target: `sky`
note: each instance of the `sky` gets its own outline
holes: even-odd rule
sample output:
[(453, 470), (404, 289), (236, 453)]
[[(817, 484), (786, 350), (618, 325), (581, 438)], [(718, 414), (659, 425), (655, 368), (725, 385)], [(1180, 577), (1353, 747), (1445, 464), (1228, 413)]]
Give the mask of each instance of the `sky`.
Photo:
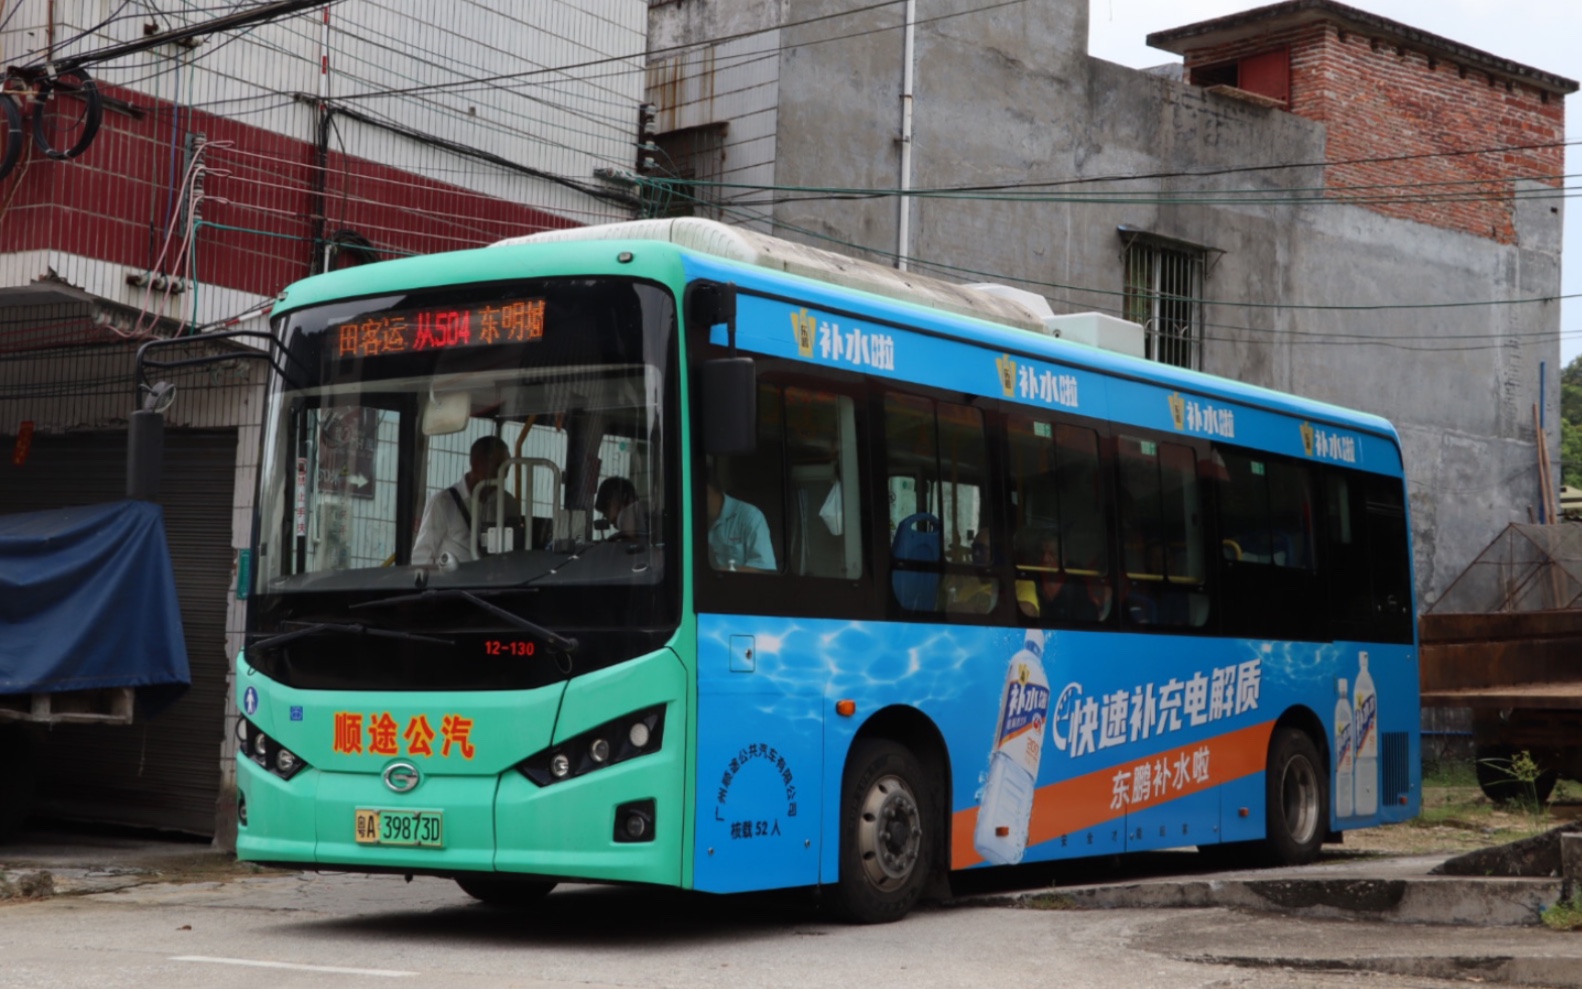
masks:
[[(1339, 0), (1348, 5), (1567, 79), (1582, 81), (1582, 0)], [(1255, 8), (1270, 0), (1091, 0), (1090, 53), (1103, 59), (1138, 68), (1181, 61), (1177, 55), (1147, 47), (1144, 38), (1150, 33)], [(1582, 294), (1582, 204), (1566, 202), (1562, 286), (1563, 294)], [(1562, 302), (1561, 329), (1562, 364), (1582, 355), (1582, 298)], [(1567, 98), (1567, 140), (1582, 140), (1582, 96), (1582, 91)], [(1582, 147), (1567, 148), (1567, 175), (1582, 173)], [(1582, 176), (1566, 180), (1569, 187), (1582, 191)]]

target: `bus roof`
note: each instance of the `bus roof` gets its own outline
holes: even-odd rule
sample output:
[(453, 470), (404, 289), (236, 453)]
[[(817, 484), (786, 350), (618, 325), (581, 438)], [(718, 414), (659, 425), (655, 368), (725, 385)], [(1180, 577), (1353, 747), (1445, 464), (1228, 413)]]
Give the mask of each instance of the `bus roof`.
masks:
[(745, 290), (784, 294), (791, 283), (807, 303), (915, 325), (919, 330), (987, 348), (1034, 357), (1107, 375), (1141, 381), (1217, 399), (1235, 400), (1280, 413), (1329, 421), (1383, 436), (1399, 448), (1399, 435), (1386, 419), (1306, 398), (1058, 338), (1051, 335), (1035, 306), (1020, 301), (1019, 295), (1043, 301), (1030, 293), (996, 294), (1002, 287), (960, 285), (888, 268), (740, 228), (693, 218), (616, 223), (546, 232), (497, 242), (490, 247), (400, 259), (312, 277), (289, 286), (274, 308), (274, 315), (355, 295), (369, 295), (478, 280), (485, 281), (525, 277), (518, 250), (548, 244), (562, 245), (546, 265), (532, 264), (533, 271), (572, 273), (594, 266), (607, 271), (610, 243), (665, 243), (674, 253), (669, 261), (651, 255), (647, 267), (653, 277), (699, 277), (735, 281)]
[[(492, 246), (592, 240), (651, 240), (671, 243), (682, 249), (915, 304), (1042, 333), (1044, 329), (1040, 314), (1022, 303), (982, 289), (907, 272), (714, 221), (691, 217), (634, 221), (557, 230), (503, 240)], [(1021, 293), (1034, 299), (1034, 293)]]

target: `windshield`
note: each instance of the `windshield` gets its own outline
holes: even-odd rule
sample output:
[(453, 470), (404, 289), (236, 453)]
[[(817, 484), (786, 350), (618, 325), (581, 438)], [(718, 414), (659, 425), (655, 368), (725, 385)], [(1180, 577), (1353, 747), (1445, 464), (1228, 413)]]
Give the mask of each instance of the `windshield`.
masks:
[[(650, 284), (620, 279), (552, 279), (438, 289), (337, 303), (292, 313), (278, 331), (294, 359), (270, 396), (261, 467), (255, 594), (263, 597), (375, 591), (398, 593), (447, 588), (624, 588), (652, 595), (665, 578), (664, 548), (673, 542), (664, 415), (674, 334), (674, 306), (669, 292)], [(626, 601), (651, 621), (658, 602)]]

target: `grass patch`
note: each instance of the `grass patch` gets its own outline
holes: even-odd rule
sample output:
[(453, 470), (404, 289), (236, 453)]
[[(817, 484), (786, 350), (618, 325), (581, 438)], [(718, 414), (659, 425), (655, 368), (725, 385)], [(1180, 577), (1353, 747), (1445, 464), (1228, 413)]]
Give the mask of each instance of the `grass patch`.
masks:
[(1473, 763), (1468, 760), (1437, 760), (1424, 762), (1422, 769), (1423, 787), (1449, 788), (1478, 787), (1476, 772)]
[(1582, 894), (1575, 894), (1568, 900), (1559, 902), (1541, 911), (1541, 919), (1545, 926), (1561, 931), (1573, 931), (1582, 930)]
[(1421, 828), (1449, 827), (1472, 831), (1486, 831), (1496, 827), (1494, 805), (1481, 799), (1475, 800), (1449, 802), (1432, 806), (1425, 804), (1418, 817), (1406, 822), (1409, 826)]

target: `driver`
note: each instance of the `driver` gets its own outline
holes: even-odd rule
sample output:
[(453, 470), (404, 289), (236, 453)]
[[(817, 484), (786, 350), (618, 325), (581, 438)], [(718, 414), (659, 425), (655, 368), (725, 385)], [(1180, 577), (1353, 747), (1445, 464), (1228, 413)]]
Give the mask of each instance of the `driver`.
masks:
[(495, 498), (505, 497), (505, 515), (507, 519), (520, 517), (521, 511), (517, 500), (495, 484), (485, 489), (480, 500), (479, 544), (472, 543), (471, 495), (481, 482), (495, 479), (509, 454), (506, 444), (498, 436), (483, 436), (472, 444), (469, 455), (470, 469), (456, 484), (435, 493), (428, 499), (412, 551), (411, 562), (416, 565), (439, 565), (444, 553), (457, 563), (473, 561), (485, 553), (480, 543), (490, 520), (495, 518)]

